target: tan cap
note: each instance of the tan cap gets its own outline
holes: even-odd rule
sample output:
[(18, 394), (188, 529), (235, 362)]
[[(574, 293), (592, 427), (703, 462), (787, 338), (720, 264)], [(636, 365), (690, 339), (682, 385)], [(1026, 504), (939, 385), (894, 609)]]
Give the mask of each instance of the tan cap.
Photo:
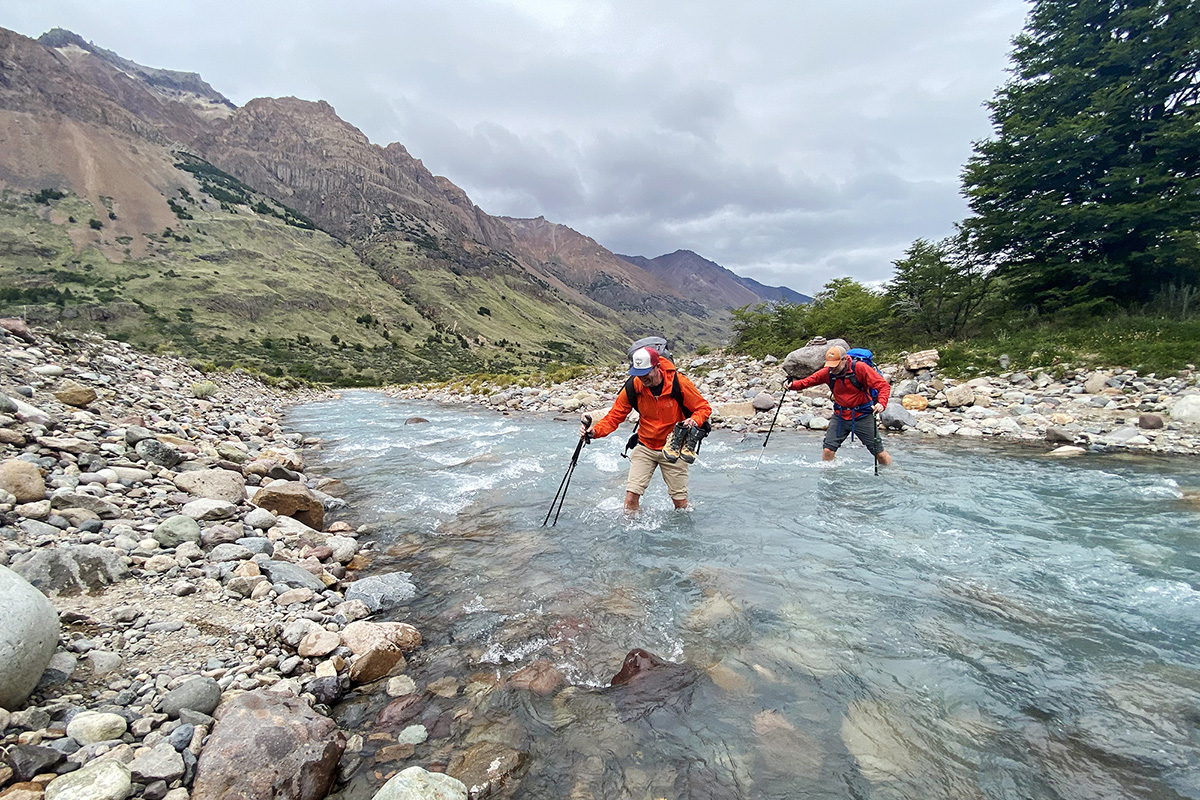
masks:
[(841, 346), (832, 346), (827, 351), (825, 355), (825, 366), (831, 368), (837, 366), (845, 356), (846, 352)]

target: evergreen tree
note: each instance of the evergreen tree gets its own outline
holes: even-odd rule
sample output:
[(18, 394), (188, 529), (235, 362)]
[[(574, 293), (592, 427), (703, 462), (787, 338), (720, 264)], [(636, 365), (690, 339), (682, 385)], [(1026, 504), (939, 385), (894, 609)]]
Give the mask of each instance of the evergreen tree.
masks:
[(978, 144), (964, 172), (964, 190), (974, 215), (963, 224), (978, 249), (996, 256), (1016, 302), (1049, 310), (1143, 301), (1163, 287), (1200, 284), (1200, 117), (1196, 108), (1200, 67), (1200, 0), (1035, 0), (1025, 31), (1014, 40), (1014, 80), (1000, 89), (990, 105), (996, 137)]

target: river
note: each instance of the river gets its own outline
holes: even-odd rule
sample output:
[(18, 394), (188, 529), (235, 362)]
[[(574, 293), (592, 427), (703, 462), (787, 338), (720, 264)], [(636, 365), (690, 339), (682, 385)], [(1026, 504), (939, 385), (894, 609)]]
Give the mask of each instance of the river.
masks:
[[(369, 524), (377, 552), (371, 569), (412, 571), (419, 596), (388, 617), (415, 623), (426, 636), (407, 673), (453, 697), (430, 694), (420, 719), (432, 733), (407, 759), (394, 764), (373, 755), (391, 741), (374, 716), (389, 699), (378, 691), (355, 693), (334, 711), (344, 730), (365, 736), (364, 765), (337, 797), (367, 799), (388, 774), (410, 765), (445, 767), (463, 748), (486, 740), (523, 754), (501, 797), (522, 798), (1200, 798), (1200, 508), (1186, 497), (1200, 487), (1195, 461), (1107, 455), (1055, 461), (1032, 448), (996, 443), (951, 443), (896, 435), (886, 440), (897, 464), (876, 476), (865, 448), (848, 444), (834, 464), (821, 463), (819, 433), (776, 433), (764, 451), (761, 437), (714, 431), (691, 470), (692, 508), (675, 512), (657, 474), (635, 519), (622, 511), (626, 463), (619, 454), (629, 426), (584, 448), (556, 526), (541, 525), (578, 439), (574, 419), (501, 414), (487, 409), (395, 400), (373, 392), (293, 409), (288, 424), (325, 442), (309, 462), (349, 485), (352, 522)], [(634, 647), (680, 665), (638, 691), (608, 684)], [(564, 683), (543, 694), (504, 684), (506, 677), (534, 663)]]

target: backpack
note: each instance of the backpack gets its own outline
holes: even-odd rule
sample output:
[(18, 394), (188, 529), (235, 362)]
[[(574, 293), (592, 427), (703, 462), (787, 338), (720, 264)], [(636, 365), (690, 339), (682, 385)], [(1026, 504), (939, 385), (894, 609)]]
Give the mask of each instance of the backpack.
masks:
[[(672, 383), (672, 387), (669, 396), (677, 403), (685, 418), (690, 417), (692, 412), (684, 404), (681, 381), (682, 374), (676, 371)], [(637, 396), (633, 375), (626, 380), (623, 389), (627, 400), (633, 410), (638, 411)], [(638, 443), (638, 436), (637, 429), (640, 424), (640, 418), (639, 423), (635, 425), (634, 431), (627, 441), (621, 456), (626, 457), (629, 450), (633, 449)], [(711, 421), (707, 420), (700, 426), (701, 436), (700, 442), (712, 429)], [(697, 442), (697, 450), (701, 446)]]
[(836, 381), (840, 379), (848, 380), (857, 390), (867, 392), (871, 398), (873, 404), (878, 402), (879, 389), (864, 387), (855, 374), (854, 369), (856, 364), (861, 362), (866, 364), (882, 376), (882, 373), (873, 361), (873, 353), (869, 349), (861, 348), (856, 348), (845, 351), (851, 362), (850, 369), (844, 376), (834, 376), (831, 372), (829, 378), (829, 386), (832, 393)]

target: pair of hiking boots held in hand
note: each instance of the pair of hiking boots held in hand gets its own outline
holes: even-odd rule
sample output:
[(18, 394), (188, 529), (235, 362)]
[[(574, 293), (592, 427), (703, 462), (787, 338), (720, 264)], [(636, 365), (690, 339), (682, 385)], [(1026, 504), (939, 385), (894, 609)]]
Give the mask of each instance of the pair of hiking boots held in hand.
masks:
[(661, 452), (668, 462), (674, 463), (681, 458), (688, 464), (694, 463), (700, 441), (703, 437), (703, 433), (699, 427), (687, 425), (683, 422), (679, 422), (675, 426), (667, 442)]

